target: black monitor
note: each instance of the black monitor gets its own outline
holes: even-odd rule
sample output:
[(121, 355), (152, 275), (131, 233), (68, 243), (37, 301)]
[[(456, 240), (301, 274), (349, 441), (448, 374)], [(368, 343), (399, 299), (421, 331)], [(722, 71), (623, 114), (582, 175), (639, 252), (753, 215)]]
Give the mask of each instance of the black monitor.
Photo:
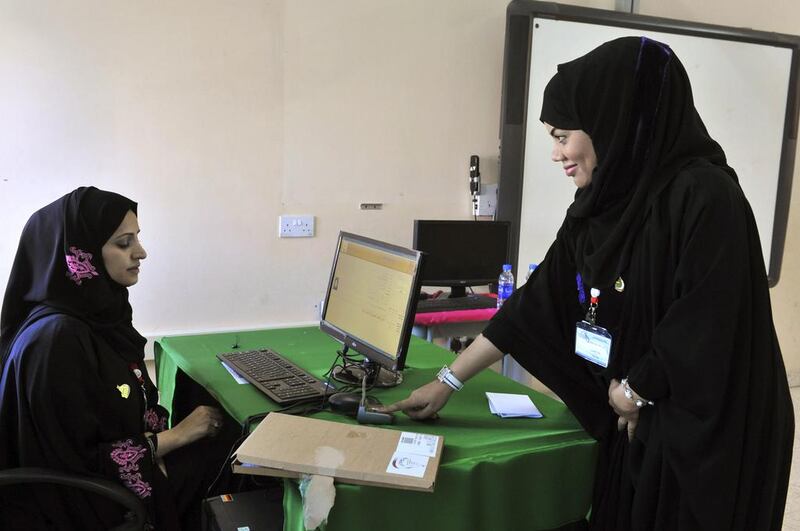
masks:
[(344, 352), (351, 348), (367, 359), (367, 365), (374, 364), (388, 370), (395, 384), (399, 381), (399, 373), (404, 367), (414, 317), (419, 286), (419, 276), (423, 253), (350, 233), (340, 232), (324, 302), (320, 326), (321, 330), (341, 342), (345, 347)]
[(421, 284), (429, 286), (445, 286), (451, 288), (451, 297), (465, 296), (467, 286), (486, 285), (496, 281), (509, 257), (510, 222), (504, 221), (423, 220), (422, 220), (414, 220), (413, 247), (426, 255)]

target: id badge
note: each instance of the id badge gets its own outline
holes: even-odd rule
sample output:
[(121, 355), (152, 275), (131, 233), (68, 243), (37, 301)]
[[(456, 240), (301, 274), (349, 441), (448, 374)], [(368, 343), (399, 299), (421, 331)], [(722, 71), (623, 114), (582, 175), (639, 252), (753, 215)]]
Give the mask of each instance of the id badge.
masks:
[(576, 336), (575, 347), (577, 355), (589, 361), (605, 368), (608, 366), (611, 350), (612, 338), (609, 332), (605, 328), (593, 325), (586, 321), (581, 321), (576, 323)]

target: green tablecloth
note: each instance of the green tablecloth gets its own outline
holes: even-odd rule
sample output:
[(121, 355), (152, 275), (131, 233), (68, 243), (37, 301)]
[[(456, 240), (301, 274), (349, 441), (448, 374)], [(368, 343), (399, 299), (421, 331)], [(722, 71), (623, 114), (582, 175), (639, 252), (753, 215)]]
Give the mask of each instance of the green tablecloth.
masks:
[[(336, 500), (326, 529), (351, 531), (379, 529), (383, 531), (552, 529), (583, 519), (589, 511), (597, 446), (563, 404), (487, 369), (469, 381), (463, 390), (454, 394), (435, 422), (417, 422), (399, 414), (390, 429), (444, 435), (445, 444), (434, 494), (393, 489), (337, 484)], [(237, 337), (240, 349), (271, 347), (317, 376), (322, 376), (332, 364), (340, 345), (316, 328), (292, 328), (249, 332), (165, 337), (155, 344), (157, 374), (162, 403), (168, 408), (173, 398), (175, 377), (179, 369), (206, 388), (233, 417), (242, 422), (249, 416), (279, 408), (250, 385), (238, 385), (216, 359), (216, 353), (230, 351)], [(405, 397), (413, 389), (433, 379), (439, 368), (454, 358), (450, 352), (412, 336), (403, 383), (396, 388), (375, 390), (371, 393), (387, 404)], [(489, 413), (485, 391), (528, 394), (545, 417), (541, 419), (501, 419)], [(285, 530), (302, 530), (302, 502), (296, 487), (285, 492)], [(323, 411), (314, 417), (355, 423), (351, 418)]]

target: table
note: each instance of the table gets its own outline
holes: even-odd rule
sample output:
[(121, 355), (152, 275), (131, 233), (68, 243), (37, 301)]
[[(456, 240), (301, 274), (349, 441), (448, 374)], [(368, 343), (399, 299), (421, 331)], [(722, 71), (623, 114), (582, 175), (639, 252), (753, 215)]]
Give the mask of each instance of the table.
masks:
[[(497, 311), (495, 307), (490, 308), (455, 310), (445, 310), (433, 312), (416, 313), (412, 333), (419, 337), (425, 338), (429, 342), (434, 342), (434, 339), (442, 338), (463, 337), (461, 336), (475, 337), (479, 335)], [(482, 294), (488, 297), (496, 298), (495, 294)], [(436, 297), (442, 295), (441, 291), (432, 295)]]
[[(597, 443), (585, 433), (564, 405), (487, 369), (471, 379), (462, 391), (455, 393), (436, 421), (419, 423), (399, 414), (392, 429), (444, 435), (445, 445), (434, 494), (383, 488), (337, 484), (336, 501), (329, 518), (326, 530), (458, 530), (553, 529), (582, 522), (590, 506)], [(334, 361), (339, 344), (316, 328), (305, 327), (235, 333), (164, 337), (155, 344), (157, 376), (163, 404), (168, 408), (173, 399), (175, 378), (181, 371), (207, 389), (235, 420), (242, 422), (252, 415), (279, 408), (250, 385), (238, 385), (219, 363), (215, 354), (230, 350), (237, 336), (240, 349), (271, 347), (319, 377), (323, 375)], [(413, 389), (433, 379), (439, 368), (454, 358), (450, 352), (412, 336), (403, 383), (396, 388), (376, 390), (372, 393), (387, 404), (404, 397)], [(501, 419), (489, 413), (484, 391), (529, 394), (545, 417), (541, 419)], [(302, 530), (302, 502), (295, 484), (289, 481), (284, 493), (285, 531)], [(356, 420), (329, 412), (320, 412), (314, 417), (350, 423)]]
[(475, 337), (481, 333), (497, 310), (493, 307), (484, 309), (456, 310), (421, 313), (415, 314), (413, 330), (414, 335), (425, 339), (429, 342), (433, 342), (437, 338), (446, 338), (466, 336)]

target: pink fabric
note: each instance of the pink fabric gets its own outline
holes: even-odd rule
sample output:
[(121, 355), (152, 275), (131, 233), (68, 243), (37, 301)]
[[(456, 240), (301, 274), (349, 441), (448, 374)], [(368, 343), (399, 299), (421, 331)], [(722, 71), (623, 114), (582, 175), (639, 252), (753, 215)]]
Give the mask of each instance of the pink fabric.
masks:
[(69, 248), (70, 254), (65, 255), (67, 266), (69, 270), (68, 277), (78, 285), (81, 285), (83, 279), (90, 279), (99, 275), (96, 269), (91, 262), (94, 255), (72, 246)]
[(146, 410), (143, 418), (146, 426), (150, 431), (154, 433), (158, 433), (164, 431), (166, 427), (167, 418), (165, 416), (161, 416), (153, 409), (151, 408)]
[(414, 325), (431, 326), (446, 323), (463, 322), (488, 321), (493, 317), (497, 310), (496, 308), (487, 308), (483, 309), (455, 310), (450, 311), (419, 313), (415, 314)]
[(111, 459), (119, 466), (118, 473), (124, 484), (127, 487), (141, 498), (145, 498), (151, 495), (152, 489), (151, 485), (146, 481), (144, 481), (140, 470), (139, 461), (145, 457), (146, 452), (145, 448), (134, 443), (133, 439), (129, 439), (111, 444), (113, 448), (110, 455)]

